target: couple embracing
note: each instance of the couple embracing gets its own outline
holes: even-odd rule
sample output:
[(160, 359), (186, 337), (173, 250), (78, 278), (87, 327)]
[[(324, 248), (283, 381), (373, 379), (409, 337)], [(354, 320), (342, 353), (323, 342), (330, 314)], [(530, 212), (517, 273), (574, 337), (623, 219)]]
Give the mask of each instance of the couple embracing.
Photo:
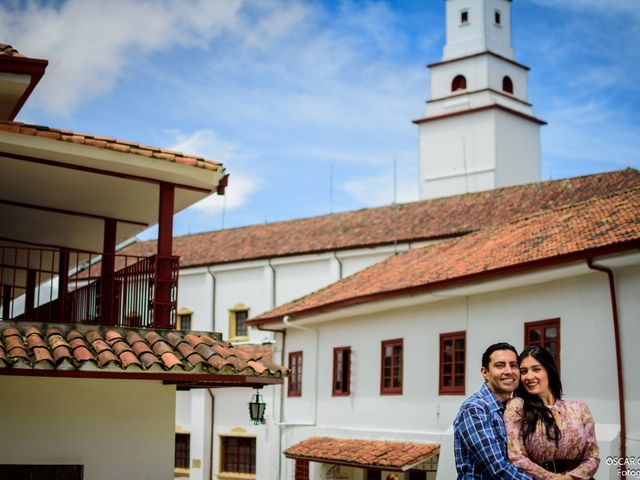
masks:
[(599, 466), (599, 450), (595, 437), (594, 422), (587, 405), (580, 401), (563, 401), (561, 381), (555, 361), (548, 350), (537, 346), (528, 347), (518, 356), (514, 347), (507, 343), (499, 343), (490, 346), (483, 355), (481, 372), (485, 380), (483, 387), (463, 403), (454, 422), (454, 448), (458, 479), (562, 480), (591, 479)]

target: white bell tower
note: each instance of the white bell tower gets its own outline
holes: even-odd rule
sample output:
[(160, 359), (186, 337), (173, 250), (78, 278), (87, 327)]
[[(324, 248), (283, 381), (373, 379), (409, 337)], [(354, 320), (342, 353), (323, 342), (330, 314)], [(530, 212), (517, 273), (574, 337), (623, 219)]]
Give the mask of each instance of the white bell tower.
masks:
[(441, 62), (428, 65), (431, 71), (431, 99), (427, 103), (424, 117), (414, 122), (419, 125), (420, 147), (420, 199), (426, 199), (478, 191), (531, 182), (540, 181), (540, 126), (546, 124), (534, 116), (532, 106), (528, 103), (527, 76), (529, 68), (515, 61), (511, 40), (511, 0), (446, 0), (446, 41)]

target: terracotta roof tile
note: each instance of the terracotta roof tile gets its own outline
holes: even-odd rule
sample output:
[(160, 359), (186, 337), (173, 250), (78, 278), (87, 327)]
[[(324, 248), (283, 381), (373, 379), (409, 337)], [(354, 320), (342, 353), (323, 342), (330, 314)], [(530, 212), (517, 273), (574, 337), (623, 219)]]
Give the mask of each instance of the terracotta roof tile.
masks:
[[(36, 323), (0, 321), (0, 374), (8, 373), (8, 369), (29, 369), (82, 370), (126, 372), (125, 377), (131, 373), (142, 372), (150, 378), (158, 374), (169, 374), (168, 378), (162, 377), (166, 382), (174, 374), (197, 374), (194, 385), (214, 383), (219, 380), (207, 380), (218, 375), (237, 376), (240, 383), (245, 382), (244, 377), (260, 377), (254, 384), (279, 382), (287, 373), (286, 369), (271, 362), (270, 357), (263, 360), (260, 355), (254, 355), (252, 360), (248, 354), (208, 333), (155, 330), (137, 330), (111, 327), (77, 326), (58, 324), (54, 326)], [(216, 353), (217, 348), (227, 353), (227, 359)], [(191, 385), (192, 381), (181, 378), (178, 382)]]
[(384, 468), (390, 470), (406, 470), (439, 453), (439, 445), (398, 441), (351, 439), (324, 437), (312, 437), (290, 447), (283, 452), (288, 458), (301, 458), (316, 461), (351, 465), (363, 467), (371, 467)]
[(495, 227), (489, 228), (458, 238), (411, 250), (388, 259), (307, 296), (276, 308), (248, 321), (253, 324), (279, 320), (284, 314), (298, 317), (391, 296), (405, 295), (462, 281), (469, 282), (491, 272), (505, 274), (510, 268), (520, 268), (524, 265), (532, 266), (554, 262), (571, 261), (607, 251), (640, 247), (640, 187), (634, 189), (570, 206), (548, 211)]
[(130, 350), (119, 353), (119, 357), (122, 367), (127, 368), (133, 365), (140, 367), (142, 367), (142, 364), (131, 350)]
[(52, 354), (53, 352), (53, 357), (57, 365), (62, 362), (66, 360), (72, 360), (73, 356), (70, 349), (65, 346), (60, 346), (57, 348), (53, 349)]
[[(97, 148), (113, 150), (119, 152), (156, 158), (172, 162), (216, 171), (222, 168), (220, 163), (200, 157), (187, 155), (177, 152), (161, 149), (157, 147), (150, 147), (137, 143), (83, 133), (74, 132), (37, 125), (32, 125), (11, 121), (0, 121), (0, 131), (15, 133), (52, 139), (67, 142), (81, 144)], [(8, 54), (2, 48), (0, 43), (0, 54)]]
[[(501, 224), (546, 210), (584, 201), (640, 186), (640, 172), (631, 169), (561, 180), (555, 180), (429, 200), (300, 219), (175, 237), (173, 244), (174, 254), (180, 256), (181, 268), (203, 265), (208, 265), (361, 247), (393, 244), (394, 240), (405, 242), (443, 239), (461, 235), (484, 228)], [(123, 254), (148, 256), (156, 253), (157, 245), (155, 240), (134, 243), (122, 250)]]
[(22, 57), (22, 55), (14, 48), (11, 45), (0, 43), (0, 55), (5, 55), (15, 57)]

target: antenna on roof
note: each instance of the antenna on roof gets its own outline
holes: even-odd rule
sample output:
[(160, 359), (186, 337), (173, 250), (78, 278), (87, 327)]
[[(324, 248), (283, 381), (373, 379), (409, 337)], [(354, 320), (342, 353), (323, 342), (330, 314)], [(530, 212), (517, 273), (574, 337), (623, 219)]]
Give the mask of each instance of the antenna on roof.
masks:
[(465, 193), (469, 193), (468, 175), (467, 168), (466, 149), (465, 136), (462, 136), (463, 164), (464, 175), (465, 183)]
[(394, 254), (397, 254), (397, 153), (394, 153), (393, 160), (393, 185), (392, 216), (393, 232), (394, 250)]
[(221, 225), (220, 229), (223, 230), (224, 228), (225, 217), (226, 207), (226, 195), (222, 195), (223, 199), (221, 214)]

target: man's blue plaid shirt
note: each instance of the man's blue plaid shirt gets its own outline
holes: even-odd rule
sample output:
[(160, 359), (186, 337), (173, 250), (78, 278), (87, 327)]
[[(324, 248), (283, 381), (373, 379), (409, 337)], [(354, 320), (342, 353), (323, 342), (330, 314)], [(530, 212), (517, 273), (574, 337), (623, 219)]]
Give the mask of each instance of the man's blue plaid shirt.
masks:
[(505, 426), (503, 420), (504, 405), (491, 391), (485, 383), (479, 391), (471, 396), (462, 404), (454, 422), (454, 450), (458, 479), (471, 480), (507, 479), (516, 480), (531, 480), (530, 477), (508, 462), (507, 453), (507, 438)]

